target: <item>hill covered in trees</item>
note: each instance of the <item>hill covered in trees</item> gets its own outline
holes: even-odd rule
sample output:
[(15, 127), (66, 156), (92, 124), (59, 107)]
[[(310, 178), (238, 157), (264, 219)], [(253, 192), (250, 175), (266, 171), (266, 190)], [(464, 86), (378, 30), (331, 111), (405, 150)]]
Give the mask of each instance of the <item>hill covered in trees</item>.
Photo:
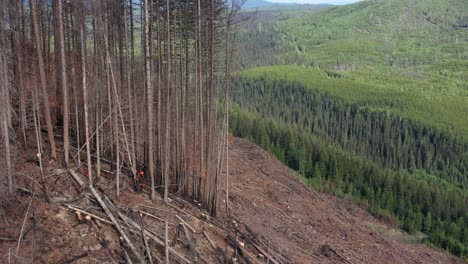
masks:
[(385, 66), (410, 67), (445, 62), (449, 60), (464, 60), (468, 58), (466, 42), (466, 25), (468, 2), (460, 0), (420, 1), (394, 0), (390, 1), (378, 0), (369, 0), (341, 7), (330, 8), (318, 14), (312, 14), (294, 18), (279, 24), (279, 28), (291, 37), (291, 44), (295, 46), (285, 58), (300, 54), (305, 63), (333, 67), (348, 67), (385, 69)]
[(333, 5), (327, 4), (308, 4), (288, 3), (274, 2), (262, 0), (246, 0), (242, 5), (242, 9), (247, 10), (251, 9), (250, 10), (254, 9), (259, 10), (264, 10), (269, 9), (267, 10), (284, 9), (305, 9), (320, 8), (329, 7)]
[[(276, 11), (272, 14), (262, 13), (263, 21), (246, 26), (239, 33), (240, 48), (253, 41), (261, 48), (244, 51), (248, 55), (240, 59), (237, 69), (247, 69), (236, 74), (231, 130), (237, 135), (251, 139), (274, 154), (287, 165), (304, 175), (315, 187), (359, 201), (378, 214), (409, 232), (422, 231), (428, 235), (427, 241), (460, 256), (468, 253), (468, 211), (466, 206), (468, 182), (468, 33), (466, 25), (468, 2), (458, 0), (447, 0), (434, 2), (397, 0), (393, 1), (369, 0), (346, 6), (329, 8), (316, 13)], [(250, 60), (261, 57), (265, 60)]]

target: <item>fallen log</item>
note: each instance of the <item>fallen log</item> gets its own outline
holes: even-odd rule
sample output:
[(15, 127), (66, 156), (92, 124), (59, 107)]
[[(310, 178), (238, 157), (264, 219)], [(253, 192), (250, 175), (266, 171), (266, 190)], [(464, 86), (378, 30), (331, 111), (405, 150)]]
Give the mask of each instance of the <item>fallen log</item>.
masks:
[(77, 174), (74, 170), (70, 169), (69, 170), (69, 171), (72, 176), (78, 184), (82, 187), (83, 187), (85, 183), (84, 182), (80, 175)]
[(200, 258), (199, 254), (196, 249), (195, 241), (192, 238), (189, 231), (186, 226), (182, 223), (180, 223), (177, 227), (175, 237), (174, 235), (173, 243), (171, 244), (175, 245), (176, 243), (177, 242), (184, 246), (185, 248), (189, 249), (190, 254), (190, 258), (196, 263), (198, 262)]
[[(123, 231), (121, 226), (119, 225), (117, 221), (112, 215), (110, 211), (95, 189), (91, 185), (89, 188), (99, 203), (111, 220), (113, 224), (117, 228), (119, 232), (126, 241), (127, 243), (128, 238)], [(171, 247), (169, 247), (169, 252), (178, 258), (182, 261), (188, 264), (192, 264), (193, 262), (183, 255)], [(165, 246), (165, 243), (155, 235), (144, 229), (144, 235), (148, 237), (154, 241), (159, 245), (163, 247)], [(131, 219), (125, 215), (117, 211), (120, 217), (130, 225), (137, 230), (141, 229), (139, 225)], [(82, 188), (84, 186), (84, 182), (79, 174), (74, 171), (69, 170), (71, 174), (75, 180)], [(136, 255), (141, 263), (146, 263), (142, 259), (141, 254)], [(129, 229), (133, 232), (139, 233), (139, 231)], [(175, 208), (191, 216), (191, 215), (175, 207)], [(133, 247), (132, 251), (137, 249)], [(124, 233), (125, 237), (122, 235)]]
[(214, 249), (216, 249), (217, 248), (215, 244), (206, 232), (207, 231), (204, 231), (202, 232), (205, 237), (208, 241), (212, 247)]
[(176, 218), (178, 218), (181, 222), (182, 223), (187, 227), (194, 233), (196, 233), (196, 230), (185, 221), (180, 217), (177, 215), (176, 214)]
[(123, 229), (118, 222), (114, 217), (109, 209), (97, 191), (91, 186), (89, 186), (89, 188), (92, 193), (95, 197), (110, 219), (122, 237), (128, 245), (130, 249), (137, 258), (138, 259), (140, 263), (145, 263), (144, 259), (139, 252), (132, 243), (123, 230)]
[(88, 212), (76, 207), (66, 204), (66, 207), (69, 209), (77, 211), (90, 216), (93, 218), (98, 220), (104, 223), (106, 223), (112, 225), (114, 224), (110, 221), (96, 215)]
[(144, 222), (140, 213), (138, 216), (139, 217), (139, 221), (141, 228), (141, 237), (144, 243), (145, 248), (149, 262), (151, 264), (153, 264), (152, 256), (149, 247), (147, 239), (144, 235)]
[(142, 235), (143, 239), (146, 251), (147, 251), (148, 257), (150, 264), (153, 264), (152, 255), (152, 253), (149, 247), (148, 241), (146, 237), (143, 234), (143, 237)]
[[(270, 262), (274, 264), (285, 263), (290, 262), (286, 260), (284, 260), (282, 255), (278, 254), (277, 255), (275, 251), (271, 252), (269, 251), (267, 252), (260, 246), (267, 247), (264, 243), (264, 242), (259, 239), (257, 235), (254, 234), (253, 230), (252, 230), (246, 225), (240, 219), (236, 218), (239, 222), (245, 225), (247, 231), (252, 237), (250, 241), (250, 245), (251, 244), (263, 255), (268, 259), (268, 262)], [(278, 260), (272, 257), (272, 253), (275, 255)], [(242, 235), (245, 236), (239, 229), (238, 232), (241, 232)]]
[(180, 225), (182, 228), (186, 241), (188, 241), (189, 245), (192, 245), (192, 241), (189, 231), (188, 231), (186, 226), (182, 223)]
[[(156, 242), (159, 246), (164, 247), (165, 247), (165, 242), (160, 239), (155, 235), (147, 230), (144, 230), (144, 235)], [(183, 255), (171, 247), (169, 247), (169, 252), (173, 255), (177, 257), (184, 262), (189, 264), (193, 263), (193, 262)], [(127, 216), (123, 214), (120, 214), (121, 217), (134, 228), (137, 230), (141, 229), (139, 225), (137, 223)], [(139, 234), (139, 231), (132, 230), (134, 231), (132, 232), (138, 232)]]
[(21, 229), (20, 234), (18, 237), (17, 247), (16, 250), (16, 254), (18, 254), (22, 238), (23, 238), (23, 235), (24, 227), (26, 223), (28, 213), (32, 203), (33, 197), (31, 197), (30, 200), (27, 210), (24, 217), (23, 222)]
[(3, 241), (9, 241), (10, 242), (17, 241), (17, 238), (12, 238), (4, 237), (0, 237), (0, 240)]
[(280, 264), (274, 259), (273, 259), (269, 253), (265, 251), (259, 246), (255, 243), (253, 242), (252, 244), (259, 252), (265, 256), (266, 256), (269, 261), (270, 262), (274, 264)]
[(229, 234), (226, 238), (227, 242), (235, 249), (237, 249), (240, 253), (240, 257), (241, 255), (244, 259), (246, 263), (256, 263), (260, 264), (260, 263), (256, 258), (255, 256), (254, 256), (249, 252), (242, 246), (240, 244), (237, 240), (230, 235)]
[(132, 263), (131, 259), (128, 254), (126, 250), (124, 248), (124, 252), (123, 250), (125, 261), (129, 264), (133, 264), (133, 261)]
[[(138, 210), (138, 212), (142, 214), (150, 217), (160, 221), (164, 222), (165, 220), (161, 218), (151, 214), (144, 211)], [(168, 222), (169, 225), (175, 226), (177, 225), (170, 222)]]
[(33, 196), (39, 196), (40, 194), (34, 192), (28, 189), (21, 187), (17, 186), (16, 188), (17, 190), (27, 194), (29, 194)]

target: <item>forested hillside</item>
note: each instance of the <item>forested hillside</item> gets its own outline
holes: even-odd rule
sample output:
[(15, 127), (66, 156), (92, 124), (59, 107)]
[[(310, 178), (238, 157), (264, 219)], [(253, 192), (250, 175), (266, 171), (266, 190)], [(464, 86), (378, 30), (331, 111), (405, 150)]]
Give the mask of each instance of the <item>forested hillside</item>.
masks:
[(277, 22), (282, 21), (286, 21), (292, 18), (317, 12), (330, 7), (330, 5), (287, 5), (280, 7), (276, 6), (260, 8), (254, 10), (247, 8), (239, 14), (241, 19), (245, 21), (237, 30), (235, 37), (235, 49), (239, 51), (242, 55), (232, 61), (234, 69), (239, 70), (252, 67), (265, 65), (276, 64), (278, 60), (277, 55), (287, 53), (291, 47), (289, 45), (290, 39), (279, 30)]
[(294, 9), (298, 10), (301, 9), (312, 9), (333, 6), (329, 4), (314, 4), (298, 3), (290, 2), (292, 3), (282, 2), (276, 2), (264, 0), (244, 0), (244, 2), (242, 5), (242, 9), (250, 11), (255, 10), (263, 10)]
[[(246, 26), (239, 34), (240, 47), (252, 42), (260, 43), (261, 49), (246, 52), (249, 56), (240, 59), (239, 69), (252, 68), (236, 73), (235, 90), (232, 95), (236, 105), (232, 111), (231, 131), (236, 135), (248, 138), (270, 151), (286, 164), (306, 177), (313, 186), (363, 203), (372, 211), (410, 232), (421, 231), (428, 235), (427, 241), (460, 256), (466, 255), (468, 251), (468, 113), (468, 31), (466, 25), (468, 2), (459, 0), (429, 1), (413, 1), (401, 0), (389, 1), (369, 0), (346, 6), (328, 8), (319, 12), (289, 14), (282, 10), (262, 15), (263, 21)], [(250, 61), (250, 52), (266, 59), (258, 61)]]
[(346, 68), (347, 67), (365, 68), (372, 67), (383, 69), (387, 66), (409, 67), (444, 62), (450, 59), (468, 59), (468, 49), (466, 45), (467, 28), (465, 27), (467, 16), (468, 2), (461, 0), (421, 1), (393, 0), (389, 1), (381, 0), (369, 0), (346, 6), (332, 8), (318, 14), (313, 14), (291, 19), (279, 24), (279, 28), (287, 32), (296, 48), (286, 56), (300, 55), (306, 64), (315, 64)]

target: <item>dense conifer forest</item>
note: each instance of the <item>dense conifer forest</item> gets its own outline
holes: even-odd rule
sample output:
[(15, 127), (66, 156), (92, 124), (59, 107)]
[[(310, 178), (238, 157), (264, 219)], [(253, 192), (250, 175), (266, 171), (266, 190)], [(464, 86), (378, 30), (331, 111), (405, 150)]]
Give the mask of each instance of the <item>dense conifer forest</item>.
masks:
[[(241, 99), (233, 98), (239, 104), (232, 110), (230, 126), (232, 133), (237, 136), (247, 138), (269, 151), (290, 167), (305, 177), (310, 184), (319, 189), (350, 198), (362, 203), (377, 215), (409, 232), (421, 231), (429, 234), (428, 241), (442, 247), (459, 256), (465, 255), (468, 236), (468, 216), (465, 211), (468, 198), (466, 187), (465, 167), (458, 170), (456, 163), (464, 166), (466, 159), (458, 158), (466, 153), (466, 148), (448, 140), (444, 135), (432, 134), (425, 128), (399, 118), (393, 118), (384, 113), (374, 112), (354, 106), (346, 107), (340, 100), (316, 94), (312, 91), (300, 89), (297, 84), (285, 82), (269, 82), (270, 86), (263, 80), (243, 80), (238, 80), (237, 87), (247, 87), (238, 94), (243, 94)], [(282, 92), (282, 97), (286, 103), (281, 105), (279, 100), (268, 101), (268, 91), (254, 89), (258, 87)], [(429, 161), (427, 157), (445, 151), (445, 155), (439, 154)], [(433, 147), (435, 151), (428, 151), (423, 146)], [(301, 105), (310, 111), (297, 110)], [(458, 150), (464, 152), (459, 155), (451, 152)], [(311, 121), (306, 116), (315, 116)], [(320, 108), (315, 113), (313, 108)], [(302, 117), (300, 113), (309, 114)], [(452, 156), (453, 160), (445, 159)]]

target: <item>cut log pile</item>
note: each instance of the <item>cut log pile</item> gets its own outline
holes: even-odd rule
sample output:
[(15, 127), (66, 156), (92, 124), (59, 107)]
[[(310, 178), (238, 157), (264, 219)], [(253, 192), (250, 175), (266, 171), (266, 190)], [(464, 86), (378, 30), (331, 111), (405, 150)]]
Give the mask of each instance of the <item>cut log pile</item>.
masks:
[[(71, 203), (63, 203), (63, 206), (77, 215), (77, 220), (95, 227), (95, 232), (99, 232), (101, 225), (110, 225), (117, 231), (120, 237), (120, 243), (123, 250), (121, 256), (113, 256), (109, 254), (110, 258), (114, 260), (118, 258), (123, 259), (128, 263), (158, 263), (162, 262), (171, 263), (211, 263), (215, 262), (222, 263), (291, 263), (288, 259), (270, 249), (265, 249), (260, 239), (252, 233), (238, 220), (228, 220), (229, 228), (202, 213), (199, 217), (181, 208), (188, 208), (191, 204), (174, 196), (164, 208), (141, 205), (133, 207), (121, 207), (115, 202), (99, 187), (86, 186), (84, 177), (79, 173), (73, 170), (69, 170), (70, 174), (83, 191), (80, 196), (86, 199), (76, 199)], [(212, 259), (207, 259), (206, 254), (200, 254), (199, 250), (206, 250), (207, 246), (210, 250)], [(104, 241), (104, 245), (111, 241)], [(151, 221), (151, 225), (146, 223)]]
[[(115, 227), (123, 240), (124, 248), (128, 248), (131, 252), (131, 254), (128, 252), (124, 253), (128, 256), (128, 261), (135, 261), (138, 263), (152, 262), (154, 253), (149, 249), (148, 242), (148, 238), (155, 242), (158, 246), (166, 248), (174, 258), (184, 263), (194, 263), (183, 254), (168, 246), (166, 242), (164, 242), (165, 238), (159, 238), (156, 232), (146, 229), (140, 220), (139, 224), (130, 216), (126, 214), (115, 206), (111, 200), (103, 193), (97, 190), (93, 186), (88, 186), (87, 188), (104, 211), (107, 219), (89, 211), (85, 211), (74, 205), (67, 204), (68, 208), (84, 214), (89, 217), (89, 221), (95, 221), (109, 224)], [(72, 170), (69, 171), (72, 176), (81, 187), (84, 187), (84, 181), (80, 174)], [(146, 257), (141, 253), (140, 248), (146, 249)], [(129, 239), (133, 237), (140, 236), (140, 239), (136, 242), (137, 239)], [(145, 212), (146, 216), (151, 214)], [(162, 219), (156, 216), (153, 216), (155, 218)]]

